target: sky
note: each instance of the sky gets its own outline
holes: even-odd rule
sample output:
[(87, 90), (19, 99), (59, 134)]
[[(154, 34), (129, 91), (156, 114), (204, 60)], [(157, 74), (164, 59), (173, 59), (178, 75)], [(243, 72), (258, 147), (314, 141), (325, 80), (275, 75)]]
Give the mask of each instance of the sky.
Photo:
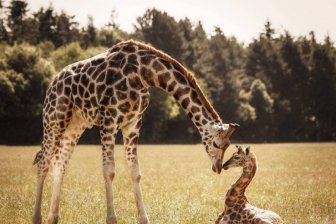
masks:
[[(37, 11), (41, 6), (47, 7), (51, 4), (59, 12), (62, 10), (71, 15), (75, 15), (75, 20), (79, 22), (81, 26), (86, 26), (90, 14), (94, 19), (94, 24), (99, 27), (104, 26), (110, 19), (111, 11), (116, 9), (117, 15), (116, 20), (121, 29), (129, 32), (133, 30), (136, 22), (136, 18), (143, 15), (147, 8), (155, 8), (166, 12), (177, 19), (188, 17), (194, 25), (201, 21), (206, 32), (210, 35), (214, 30), (214, 26), (220, 27), (226, 36), (234, 36), (241, 42), (249, 43), (262, 32), (266, 19), (270, 20), (278, 34), (287, 30), (294, 36), (307, 35), (313, 30), (318, 41), (323, 41), (326, 35), (330, 36), (332, 41), (336, 42), (336, 0), (201, 0), (109, 0), (28, 0), (30, 11)], [(4, 1), (8, 3), (10, 0)]]

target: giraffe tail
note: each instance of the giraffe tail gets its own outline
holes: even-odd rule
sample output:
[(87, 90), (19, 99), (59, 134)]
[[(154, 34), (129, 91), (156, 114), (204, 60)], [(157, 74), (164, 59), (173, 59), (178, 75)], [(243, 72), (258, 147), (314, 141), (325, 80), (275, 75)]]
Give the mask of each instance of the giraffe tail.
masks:
[(33, 166), (39, 162), (43, 157), (43, 150), (44, 152), (43, 147), (43, 143), (42, 145), (42, 149), (36, 153), (36, 154), (35, 158), (33, 162)]

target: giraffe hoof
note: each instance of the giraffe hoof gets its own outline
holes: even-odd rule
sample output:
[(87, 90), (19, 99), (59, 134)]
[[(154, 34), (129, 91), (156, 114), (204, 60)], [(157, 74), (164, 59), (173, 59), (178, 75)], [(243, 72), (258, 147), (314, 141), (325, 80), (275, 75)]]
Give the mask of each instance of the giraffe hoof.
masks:
[(117, 219), (115, 215), (111, 216), (107, 216), (106, 221), (107, 224), (117, 224)]
[(58, 222), (59, 217), (55, 215), (56, 216), (50, 215), (49, 214), (48, 220), (48, 224), (57, 224)]
[(42, 222), (42, 216), (40, 215), (33, 215), (32, 222), (34, 224), (41, 224)]
[(143, 216), (140, 216), (138, 221), (139, 221), (140, 224), (149, 224), (149, 220), (147, 216), (147, 215)]

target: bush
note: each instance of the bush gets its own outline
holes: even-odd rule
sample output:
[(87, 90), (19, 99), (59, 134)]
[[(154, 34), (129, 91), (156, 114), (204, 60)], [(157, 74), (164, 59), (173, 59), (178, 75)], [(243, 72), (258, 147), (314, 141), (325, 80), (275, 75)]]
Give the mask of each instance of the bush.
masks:
[(80, 46), (79, 42), (74, 42), (59, 48), (51, 53), (51, 59), (54, 64), (57, 71), (59, 71), (66, 66), (72, 63), (76, 62), (80, 60), (85, 59), (86, 56), (84, 51)]

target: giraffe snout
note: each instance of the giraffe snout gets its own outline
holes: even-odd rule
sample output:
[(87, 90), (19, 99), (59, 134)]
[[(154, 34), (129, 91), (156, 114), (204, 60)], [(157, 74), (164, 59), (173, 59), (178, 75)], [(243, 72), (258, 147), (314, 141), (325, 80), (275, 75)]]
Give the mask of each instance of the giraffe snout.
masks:
[(212, 165), (212, 169), (214, 173), (215, 172), (219, 174), (221, 173), (222, 169), (222, 165), (220, 160), (217, 160), (215, 164)]

